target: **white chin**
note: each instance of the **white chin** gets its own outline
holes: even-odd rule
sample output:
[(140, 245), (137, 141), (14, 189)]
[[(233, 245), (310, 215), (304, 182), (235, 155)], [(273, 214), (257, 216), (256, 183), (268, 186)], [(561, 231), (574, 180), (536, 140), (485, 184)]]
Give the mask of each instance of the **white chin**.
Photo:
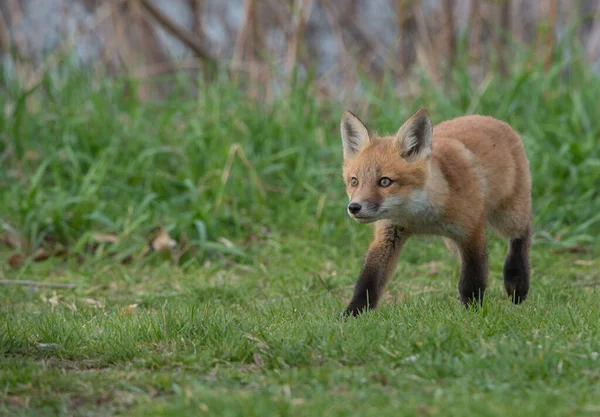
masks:
[(351, 216), (354, 220), (358, 222), (358, 223), (365, 224), (371, 223), (376, 221), (379, 219), (376, 217), (359, 217)]

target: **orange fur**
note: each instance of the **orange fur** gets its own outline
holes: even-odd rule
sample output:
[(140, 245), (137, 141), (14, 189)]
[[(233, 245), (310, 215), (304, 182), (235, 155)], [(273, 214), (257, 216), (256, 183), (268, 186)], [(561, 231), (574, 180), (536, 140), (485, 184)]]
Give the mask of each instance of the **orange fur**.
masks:
[[(443, 122), (433, 127), (426, 111), (422, 109), (416, 113), (403, 125), (395, 136), (376, 136), (351, 112), (344, 112), (341, 126), (344, 151), (343, 175), (350, 200), (349, 215), (361, 223), (375, 223), (375, 237), (367, 254), (365, 264), (355, 291), (355, 296), (346, 313), (355, 313), (368, 306), (374, 307), (386, 281), (393, 272), (397, 253), (384, 245), (394, 245), (399, 248), (410, 235), (427, 234), (442, 236), (461, 261), (461, 299), (466, 303), (475, 298), (482, 299), (487, 277), (487, 260), (485, 230), (488, 225), (498, 234), (510, 240), (511, 244), (505, 265), (505, 286), (517, 302), (526, 298), (529, 285), (529, 248), (531, 233), (531, 182), (527, 157), (518, 134), (506, 123), (487, 116), (465, 116)], [(365, 291), (378, 292), (365, 304)], [(390, 235), (396, 236), (396, 241), (388, 239)], [(372, 280), (376, 285), (369, 286)]]

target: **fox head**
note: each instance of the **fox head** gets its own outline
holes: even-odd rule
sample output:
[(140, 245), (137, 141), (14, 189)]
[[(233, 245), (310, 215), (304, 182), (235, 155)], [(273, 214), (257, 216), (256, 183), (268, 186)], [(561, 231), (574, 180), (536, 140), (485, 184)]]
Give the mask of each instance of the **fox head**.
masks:
[(432, 150), (432, 124), (428, 113), (425, 109), (421, 109), (408, 119), (400, 128), (395, 136), (379, 137), (369, 130), (361, 120), (349, 111), (343, 113), (341, 124), (341, 131), (344, 159), (343, 174), (347, 192), (350, 200), (347, 209), (350, 216), (360, 223), (369, 223), (384, 219), (400, 219), (418, 215), (428, 204), (426, 182), (429, 175)]

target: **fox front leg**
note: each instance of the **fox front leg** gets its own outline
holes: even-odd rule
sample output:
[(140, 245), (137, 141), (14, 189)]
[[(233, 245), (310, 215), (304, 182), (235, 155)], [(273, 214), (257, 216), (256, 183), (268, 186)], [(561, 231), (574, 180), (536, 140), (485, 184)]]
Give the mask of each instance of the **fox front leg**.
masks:
[(363, 311), (375, 308), (389, 278), (395, 270), (397, 261), (400, 251), (408, 236), (402, 228), (388, 221), (381, 221), (376, 223), (375, 228), (375, 235), (366, 254), (364, 264), (357, 282), (355, 286), (353, 298), (344, 313), (344, 316), (357, 315)]

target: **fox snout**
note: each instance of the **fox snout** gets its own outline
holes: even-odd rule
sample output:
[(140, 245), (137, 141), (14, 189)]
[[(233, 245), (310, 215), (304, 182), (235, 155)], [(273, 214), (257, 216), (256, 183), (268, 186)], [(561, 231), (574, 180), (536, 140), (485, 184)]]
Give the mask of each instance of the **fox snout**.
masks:
[(358, 203), (354, 202), (353, 202), (348, 205), (348, 211), (352, 214), (356, 214), (360, 212), (362, 208), (362, 205)]
[(372, 222), (378, 219), (379, 215), (379, 209), (380, 205), (375, 203), (365, 202), (350, 202), (347, 207), (347, 210), (350, 216), (355, 220), (361, 223), (367, 223)]

